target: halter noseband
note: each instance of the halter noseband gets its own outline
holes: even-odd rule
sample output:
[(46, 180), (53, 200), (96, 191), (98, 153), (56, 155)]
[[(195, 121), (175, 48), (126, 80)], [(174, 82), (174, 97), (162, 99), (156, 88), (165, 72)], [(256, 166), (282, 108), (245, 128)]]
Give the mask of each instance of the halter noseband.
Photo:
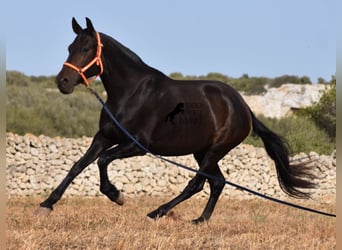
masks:
[[(68, 62), (64, 62), (66, 63), (62, 64), (76, 71), (82, 78), (87, 88), (97, 77), (99, 77), (103, 72), (103, 64), (101, 58), (103, 44), (101, 43), (100, 36), (98, 32), (96, 32), (97, 44), (97, 50), (95, 58), (82, 68), (76, 66)], [(85, 73), (89, 68), (95, 64), (96, 62), (96, 65), (100, 67), (100, 73), (98, 74), (93, 78), (89, 80), (87, 78), (85, 75)]]

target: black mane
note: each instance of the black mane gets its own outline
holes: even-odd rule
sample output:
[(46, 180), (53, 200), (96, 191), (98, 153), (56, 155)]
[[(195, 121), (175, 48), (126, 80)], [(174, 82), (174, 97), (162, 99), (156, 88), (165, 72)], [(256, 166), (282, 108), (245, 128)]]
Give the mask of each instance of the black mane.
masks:
[(107, 35), (103, 33), (100, 33), (102, 37), (103, 37), (108, 40), (117, 48), (126, 56), (132, 60), (133, 62), (142, 66), (148, 70), (159, 74), (166, 75), (164, 73), (152, 67), (147, 64), (134, 52), (112, 37)]
[(127, 56), (134, 61), (134, 62), (139, 63), (146, 65), (143, 61), (138, 55), (128, 48), (119, 42), (115, 39), (105, 34), (101, 33), (101, 35), (105, 37), (113, 43), (119, 48), (121, 52), (122, 52)]

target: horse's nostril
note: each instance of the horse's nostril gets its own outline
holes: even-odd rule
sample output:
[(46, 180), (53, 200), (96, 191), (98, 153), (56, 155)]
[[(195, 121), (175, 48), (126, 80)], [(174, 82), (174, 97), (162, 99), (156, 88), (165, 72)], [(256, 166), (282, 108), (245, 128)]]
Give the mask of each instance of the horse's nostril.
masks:
[(68, 79), (64, 78), (61, 78), (59, 82), (60, 84), (64, 85), (68, 83)]

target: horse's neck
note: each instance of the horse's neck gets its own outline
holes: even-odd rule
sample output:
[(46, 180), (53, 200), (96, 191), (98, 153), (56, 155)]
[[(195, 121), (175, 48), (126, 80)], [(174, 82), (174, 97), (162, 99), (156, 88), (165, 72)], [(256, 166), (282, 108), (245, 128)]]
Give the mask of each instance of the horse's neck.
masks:
[(105, 60), (104, 65), (104, 71), (101, 77), (103, 83), (108, 95), (108, 99), (113, 99), (117, 100), (135, 88), (144, 77), (145, 79), (147, 75), (162, 74), (162, 73), (150, 67), (143, 62), (139, 57), (129, 50), (125, 48), (121, 45), (118, 46), (116, 41), (114, 42), (111, 37), (105, 36), (103, 40), (104, 46), (103, 51), (103, 55)]
[(111, 67), (104, 68), (104, 71), (101, 77), (102, 82), (107, 93), (108, 100), (112, 102), (116, 102), (123, 98), (127, 96), (138, 87), (141, 83), (147, 81), (143, 81), (146, 77), (150, 76), (154, 72), (145, 71), (132, 68), (129, 68), (129, 66), (125, 66), (125, 70), (119, 70), (119, 66), (118, 68), (112, 65)]

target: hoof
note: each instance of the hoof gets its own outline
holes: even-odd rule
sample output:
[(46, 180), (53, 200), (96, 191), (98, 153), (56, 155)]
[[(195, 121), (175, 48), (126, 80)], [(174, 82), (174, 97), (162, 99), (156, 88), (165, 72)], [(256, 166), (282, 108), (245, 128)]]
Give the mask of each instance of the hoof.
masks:
[(152, 213), (147, 214), (146, 218), (145, 220), (150, 222), (154, 222), (161, 219), (162, 221), (167, 222), (172, 222), (177, 221), (181, 219), (182, 218), (173, 211), (171, 211), (166, 214), (167, 215), (161, 216), (159, 216)]
[(34, 211), (33, 215), (39, 217), (44, 218), (48, 216), (52, 211), (52, 209), (45, 207), (40, 206)]
[(154, 211), (152, 212), (151, 212), (147, 214), (147, 218), (151, 219), (152, 220), (156, 220), (161, 217), (157, 215), (159, 214), (155, 211)]
[(152, 223), (157, 221), (157, 219), (152, 218), (148, 216), (146, 216), (144, 220), (145, 221), (148, 223)]
[(119, 195), (115, 202), (119, 205), (120, 205), (120, 206), (124, 204), (125, 200), (124, 196), (121, 191), (120, 193), (119, 191)]
[(199, 217), (199, 218), (192, 220), (191, 223), (195, 225), (199, 225), (207, 221), (204, 217)]
[(156, 210), (151, 212), (147, 214), (147, 217), (152, 218), (150, 219), (156, 220), (161, 218), (167, 214), (167, 212), (163, 210), (158, 209)]

